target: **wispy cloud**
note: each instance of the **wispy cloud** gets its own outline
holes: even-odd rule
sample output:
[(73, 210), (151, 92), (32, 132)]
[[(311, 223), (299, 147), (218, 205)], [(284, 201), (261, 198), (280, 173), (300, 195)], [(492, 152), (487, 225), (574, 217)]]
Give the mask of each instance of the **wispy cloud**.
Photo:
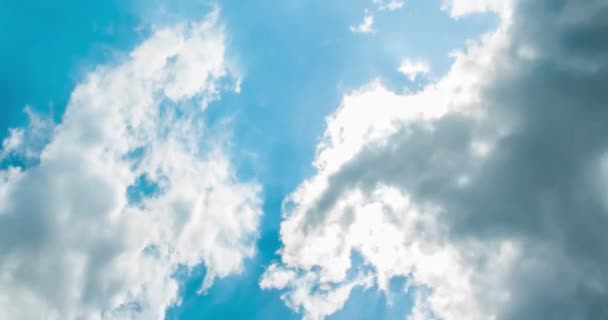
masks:
[(418, 76), (428, 74), (431, 70), (430, 64), (426, 61), (421, 59), (415, 59), (405, 58), (401, 63), (398, 70), (403, 74), (407, 76), (410, 81), (415, 81)]
[(375, 16), (375, 12), (394, 11), (400, 9), (404, 6), (404, 1), (394, 0), (385, 1), (383, 0), (371, 0), (374, 6), (373, 10), (367, 9), (365, 10), (363, 20), (360, 24), (356, 25), (351, 25), (350, 28), (351, 32), (360, 33), (371, 33), (375, 32), (374, 27)]
[(366, 13), (363, 19), (363, 21), (359, 24), (354, 26), (350, 26), (350, 30), (353, 32), (358, 33), (372, 33), (374, 30), (374, 16), (370, 13)]
[(405, 2), (406, 1), (394, 0), (385, 1), (383, 0), (373, 0), (373, 3), (377, 6), (377, 10), (380, 11), (394, 11), (400, 9), (404, 6)]

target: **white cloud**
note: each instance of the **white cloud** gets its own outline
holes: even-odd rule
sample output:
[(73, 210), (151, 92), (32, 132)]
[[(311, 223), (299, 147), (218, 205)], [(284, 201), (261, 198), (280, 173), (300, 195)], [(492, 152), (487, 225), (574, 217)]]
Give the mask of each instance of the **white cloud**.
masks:
[(401, 63), (399, 67), (399, 71), (403, 74), (407, 76), (410, 81), (415, 81), (419, 75), (424, 75), (428, 74), (431, 70), (429, 63), (427, 61), (419, 59), (413, 60), (406, 57)]
[[(315, 159), (316, 174), (301, 183), (285, 202), (281, 232), (281, 261), (269, 268), (261, 280), (263, 289), (280, 288), (287, 305), (310, 319), (321, 319), (343, 307), (346, 298), (327, 300), (328, 305), (319, 306), (313, 302), (332, 293), (344, 297), (353, 284), (368, 286), (370, 282), (385, 291), (391, 278), (407, 276), (407, 286), (415, 292), (414, 307), (408, 319), (595, 319), (608, 317), (605, 301), (608, 295), (608, 256), (605, 250), (608, 210), (605, 199), (605, 162), (608, 146), (604, 139), (608, 117), (604, 107), (608, 96), (601, 86), (608, 75), (608, 58), (595, 41), (606, 38), (604, 14), (608, 13), (608, 6), (599, 0), (587, 5), (574, 0), (558, 5), (548, 0), (527, 4), (503, 19), (497, 30), (468, 45), (465, 51), (454, 54), (455, 61), (447, 75), (417, 93), (395, 94), (377, 81), (344, 97), (340, 108), (327, 119), (327, 128)], [(354, 251), (363, 259), (362, 265), (355, 265), (350, 257)], [(529, 47), (534, 57), (519, 54), (521, 46)], [(586, 59), (585, 68), (578, 63)]]
[[(10, 167), (0, 172), (0, 319), (162, 319), (168, 306), (179, 302), (177, 281), (171, 276), (180, 268), (189, 269), (204, 262), (207, 270), (203, 291), (215, 278), (241, 271), (243, 259), (253, 256), (260, 213), (259, 185), (237, 181), (220, 143), (206, 133), (201, 114), (205, 103), (217, 97), (223, 88), (220, 84), (228, 75), (224, 54), (224, 37), (215, 12), (200, 22), (159, 29), (132, 51), (128, 59), (113, 66), (100, 66), (74, 89), (61, 123), (53, 127), (48, 143), (38, 149), (39, 164), (23, 169)], [(32, 128), (14, 130), (3, 145), (3, 153), (29, 143), (24, 132), (35, 129), (37, 124), (32, 120)], [(130, 187), (143, 179), (157, 186), (155, 193), (140, 196), (138, 201), (129, 198)]]
[(503, 23), (506, 22), (506, 18), (511, 14), (513, 7), (512, 0), (443, 0), (442, 9), (448, 11), (453, 18), (459, 18), (471, 14), (489, 12), (495, 12), (500, 14), (503, 18)]
[(373, 3), (377, 6), (377, 10), (380, 11), (394, 11), (400, 9), (404, 6), (405, 2), (406, 1), (394, 0), (390, 0), (386, 1), (382, 0), (372, 0)]
[(373, 29), (374, 21), (374, 16), (371, 14), (366, 12), (362, 22), (358, 25), (354, 26), (350, 26), (350, 30), (351, 32), (360, 33), (371, 33), (375, 30)]
[(2, 143), (2, 149), (0, 149), (0, 161), (4, 160), (12, 156), (18, 157), (27, 163), (32, 161), (36, 161), (41, 150), (51, 137), (54, 126), (52, 119), (38, 114), (29, 107), (27, 105), (24, 110), (28, 116), (29, 124), (26, 128), (15, 128), (9, 129), (9, 133)]
[[(478, 87), (484, 76), (483, 71), (491, 66), (486, 46), (471, 45), (466, 54), (460, 54), (448, 75), (436, 83), (431, 84), (419, 93), (401, 95), (384, 88), (381, 83), (375, 82), (345, 97), (339, 109), (327, 119), (327, 128), (324, 138), (318, 148), (315, 163), (317, 174), (301, 184), (285, 203), (294, 209), (285, 212), (285, 219), (281, 226), (281, 237), (283, 244), (281, 251), (282, 264), (268, 269), (261, 282), (263, 288), (287, 288), (283, 296), (293, 310), (303, 310), (305, 318), (320, 319), (340, 309), (348, 297), (344, 290), (352, 288), (351, 283), (369, 285), (370, 281), (383, 290), (388, 289), (388, 281), (395, 276), (413, 276), (410, 286), (428, 286), (440, 288), (432, 296), (441, 308), (449, 308), (452, 304), (445, 302), (450, 294), (474, 295), (464, 274), (471, 271), (460, 260), (459, 250), (443, 242), (440, 224), (435, 216), (438, 208), (417, 205), (405, 191), (380, 185), (370, 190), (360, 190), (355, 186), (334, 198), (332, 194), (336, 181), (336, 176), (341, 175), (349, 164), (360, 160), (366, 148), (372, 145), (391, 147), (393, 135), (400, 134), (405, 126), (422, 126), (432, 130), (433, 122), (453, 113), (475, 116), (479, 112), (470, 106), (478, 100)], [(364, 273), (358, 278), (349, 278), (348, 271), (353, 267), (350, 254), (357, 251), (375, 271), (372, 275)], [(315, 286), (326, 287), (330, 293), (335, 288), (341, 288), (342, 299), (333, 300), (333, 306), (316, 309), (314, 301), (327, 292), (312, 291)], [(454, 313), (469, 319), (479, 313), (476, 302), (464, 301)], [(378, 163), (388, 171), (397, 164), (408, 160), (396, 155), (386, 155), (385, 164)], [(485, 41), (499, 43), (500, 37), (496, 35)], [(356, 171), (370, 170), (362, 167)]]
[(319, 279), (319, 275), (313, 272), (308, 272), (297, 275), (295, 271), (273, 264), (268, 268), (260, 282), (260, 287), (263, 289), (277, 288), (281, 289), (288, 288), (293, 291), (291, 293), (282, 295), (281, 299), (285, 302), (287, 306), (295, 310), (306, 309), (304, 319), (308, 320), (318, 320), (323, 319), (326, 315), (331, 314), (339, 310), (342, 305), (346, 302), (353, 287), (357, 286), (370, 287), (372, 283), (372, 278), (368, 275), (361, 273), (352, 279), (338, 284), (324, 283), (318, 287)]
[[(363, 21), (358, 25), (350, 25), (350, 31), (356, 33), (375, 33), (374, 26), (375, 16), (371, 9), (365, 9), (364, 14)], [(404, 6), (405, 2), (404, 1), (394, 0), (385, 1), (383, 0), (371, 0), (375, 7), (375, 11), (379, 12), (388, 11), (394, 11), (400, 9)]]

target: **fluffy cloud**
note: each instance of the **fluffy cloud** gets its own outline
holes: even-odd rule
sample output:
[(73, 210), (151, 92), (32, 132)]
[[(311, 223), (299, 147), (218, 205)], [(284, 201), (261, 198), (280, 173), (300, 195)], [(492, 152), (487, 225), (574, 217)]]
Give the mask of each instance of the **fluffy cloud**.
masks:
[(2, 153), (37, 159), (33, 165), (0, 169), (0, 315), (2, 319), (162, 319), (167, 306), (179, 302), (176, 272), (204, 263), (208, 271), (202, 289), (212, 284), (213, 279), (240, 271), (244, 259), (253, 255), (260, 212), (259, 185), (239, 182), (235, 177), (219, 140), (206, 133), (201, 113), (205, 106), (229, 85), (229, 69), (225, 60), (223, 30), (217, 21), (217, 12), (199, 22), (159, 29), (130, 53), (129, 57), (117, 65), (99, 67), (74, 89), (61, 124), (50, 125), (33, 117), (30, 128), (13, 130), (3, 145)]
[(41, 149), (47, 144), (52, 132), (54, 125), (52, 119), (46, 117), (38, 114), (32, 110), (28, 105), (24, 110), (28, 117), (29, 121), (29, 125), (24, 128), (15, 128), (9, 129), (9, 133), (2, 143), (2, 147), (0, 150), (0, 162), (18, 159), (27, 164), (37, 160)]
[[(407, 287), (415, 291), (410, 319), (600, 319), (608, 317), (608, 253), (606, 249), (608, 220), (608, 145), (606, 141), (608, 114), (608, 92), (603, 88), (608, 78), (607, 24), (608, 4), (604, 1), (543, 1), (495, 2), (503, 21), (497, 30), (468, 45), (465, 51), (455, 54), (455, 62), (446, 76), (416, 93), (397, 95), (375, 82), (345, 97), (340, 108), (327, 119), (327, 131), (315, 157), (316, 174), (302, 183), (285, 203), (281, 234), (281, 261), (271, 266), (261, 279), (261, 287), (283, 289), (283, 298), (292, 309), (303, 312), (306, 319), (321, 319), (341, 308), (349, 296), (343, 290), (371, 282), (384, 291), (392, 277), (407, 276)], [(332, 307), (314, 303), (327, 296), (340, 297), (326, 300)], [(353, 251), (362, 257), (363, 263), (353, 264)]]

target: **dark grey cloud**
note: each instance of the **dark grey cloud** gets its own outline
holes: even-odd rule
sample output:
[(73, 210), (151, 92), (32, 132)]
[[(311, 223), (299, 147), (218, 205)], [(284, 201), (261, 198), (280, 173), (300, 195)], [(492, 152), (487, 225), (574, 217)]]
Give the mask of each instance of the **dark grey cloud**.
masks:
[[(401, 129), (383, 141), (369, 144), (327, 179), (328, 185), (306, 212), (304, 231), (309, 234), (324, 228), (329, 214), (350, 191), (359, 190), (370, 196), (382, 186), (391, 186), (407, 192), (418, 205), (440, 207), (438, 220), (445, 232), (442, 237), (456, 247), (466, 248), (470, 242), (483, 243), (515, 242), (521, 249), (521, 258), (511, 265), (502, 289), (480, 283), (475, 286), (508, 292), (510, 297), (506, 303), (488, 306), (498, 319), (608, 319), (608, 7), (608, 1), (516, 1), (508, 30), (509, 43), (493, 56), (494, 69), (482, 84), (480, 102), (475, 107), (483, 111), (482, 118), (453, 111), (428, 123), (404, 123)], [(470, 146), (478, 139), (493, 140), (491, 151), (483, 158), (475, 154)], [(475, 271), (483, 269), (483, 257), (491, 254), (479, 252), (469, 263)], [(457, 183), (463, 175), (467, 183)]]

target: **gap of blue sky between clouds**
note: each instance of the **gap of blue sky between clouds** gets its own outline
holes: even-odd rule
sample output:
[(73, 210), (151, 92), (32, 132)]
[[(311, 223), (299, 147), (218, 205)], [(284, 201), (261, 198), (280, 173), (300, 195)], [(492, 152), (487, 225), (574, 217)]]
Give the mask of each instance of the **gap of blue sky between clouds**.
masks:
[[(239, 179), (259, 181), (262, 188), (263, 213), (257, 255), (246, 261), (240, 273), (218, 280), (202, 297), (196, 294), (207, 268), (198, 265), (191, 274), (180, 275), (183, 284), (181, 304), (166, 312), (169, 319), (190, 319), (205, 314), (213, 318), (299, 318), (282, 304), (277, 292), (261, 291), (258, 286), (259, 277), (269, 264), (277, 259), (275, 252), (280, 246), (278, 231), (282, 200), (312, 171), (310, 164), (314, 155), (314, 148), (323, 130), (325, 116), (338, 106), (343, 95), (377, 78), (394, 90), (417, 90), (425, 83), (441, 77), (451, 63), (450, 52), (490, 28), (495, 22), (492, 15), (469, 16), (456, 21), (440, 8), (440, 1), (410, 1), (400, 10), (379, 10), (376, 3), (365, 1), (339, 1), (329, 4), (321, 0), (307, 3), (262, 1), (248, 5), (236, 0), (220, 4), (219, 20), (227, 29), (227, 57), (242, 78), (239, 92), (223, 91), (218, 100), (210, 103), (203, 117), (212, 132), (220, 132), (228, 127), (230, 143), (226, 152), (235, 166)], [(213, 6), (188, 5), (185, 0), (175, 6), (183, 9), (171, 13), (173, 5), (159, 2), (160, 11), (142, 17), (142, 5), (107, 4), (94, 7), (73, 3), (60, 7), (47, 3), (45, 8), (64, 13), (68, 19), (43, 14), (45, 7), (12, 5), (5, 13), (2, 41), (14, 41), (7, 30), (21, 30), (23, 34), (13, 48), (3, 52), (2, 84), (4, 88), (2, 128), (18, 127), (26, 122), (23, 109), (26, 105), (42, 115), (51, 113), (55, 122), (60, 122), (71, 91), (96, 65), (113, 63), (124, 58), (128, 51), (163, 25), (173, 25), (180, 20), (195, 21), (209, 12)], [(403, 310), (387, 305), (384, 295), (372, 289), (356, 291), (342, 314), (338, 312), (333, 318), (348, 318), (359, 306), (356, 301), (376, 301), (374, 313), (388, 318), (398, 317)], [(419, 72), (419, 78), (401, 74), (400, 69), (408, 57), (427, 60), (432, 71)], [(359, 21), (366, 10), (376, 10), (373, 35), (353, 33), (349, 27)], [(142, 192), (132, 191), (136, 202), (147, 195), (146, 175), (140, 175), (133, 186), (143, 183)], [(35, 12), (41, 17), (39, 26), (26, 19), (17, 20), (18, 15)], [(74, 8), (82, 8), (83, 16), (69, 15)], [(38, 37), (42, 29), (49, 37)], [(16, 66), (9, 61), (22, 61)], [(63, 35), (51, 40), (51, 35)], [(2, 130), (3, 138), (9, 130)]]

